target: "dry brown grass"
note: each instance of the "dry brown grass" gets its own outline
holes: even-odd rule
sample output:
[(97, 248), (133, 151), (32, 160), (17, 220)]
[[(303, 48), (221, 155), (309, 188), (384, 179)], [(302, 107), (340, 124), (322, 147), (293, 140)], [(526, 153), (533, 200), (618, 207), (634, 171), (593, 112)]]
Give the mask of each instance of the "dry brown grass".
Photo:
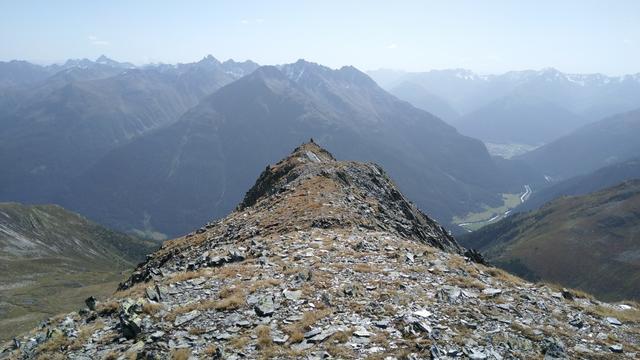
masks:
[(526, 281), (516, 276), (501, 269), (491, 267), (493, 268), (488, 268), (484, 271), (491, 276), (497, 279), (507, 283), (516, 285), (524, 283)]
[(60, 352), (62, 350), (66, 349), (73, 341), (61, 333), (55, 334), (45, 342), (39, 346), (38, 351), (40, 355), (43, 355)]
[[(67, 360), (66, 356), (60, 353), (49, 353), (45, 354), (42, 354), (38, 356), (37, 355), (37, 360)], [(18, 355), (22, 355), (20, 354), (15, 354), (17, 355), (12, 355), (7, 358), (9, 360), (16, 360), (23, 359), (23, 357)]]
[(355, 264), (352, 268), (355, 272), (364, 273), (373, 273), (378, 272), (378, 269), (371, 265), (372, 264), (361, 263), (357, 263), (359, 264)]
[(119, 358), (119, 356), (120, 356), (118, 352), (112, 350), (104, 356), (103, 360), (115, 360)]
[(256, 328), (255, 332), (256, 332), (258, 348), (262, 350), (266, 349), (272, 346), (273, 344), (271, 336), (271, 330), (269, 326), (263, 325), (261, 325)]
[(148, 285), (147, 283), (139, 283), (127, 289), (120, 291), (118, 291), (113, 295), (117, 298), (125, 298), (129, 297), (133, 298), (142, 297), (144, 294), (145, 290)]
[(207, 332), (207, 329), (205, 328), (201, 328), (196, 327), (192, 328), (189, 328), (188, 333), (192, 335), (199, 335), (203, 334)]
[(586, 306), (582, 307), (585, 312), (595, 316), (598, 316), (603, 318), (610, 317), (614, 317), (623, 322), (632, 323), (640, 323), (640, 308), (636, 307), (632, 309), (628, 310), (617, 309), (606, 306), (598, 305), (592, 306)]
[(236, 349), (240, 350), (244, 349), (249, 342), (250, 342), (250, 338), (247, 336), (237, 336), (230, 340), (229, 341), (229, 346)]
[(225, 298), (214, 303), (213, 307), (217, 310), (226, 311), (234, 310), (239, 308), (245, 304), (245, 299), (244, 295), (236, 295), (229, 297)]
[(333, 312), (329, 309), (321, 309), (316, 311), (304, 312), (302, 319), (290, 325), (285, 328), (285, 332), (289, 335), (289, 343), (296, 343), (302, 341), (304, 338), (304, 333), (310, 329), (316, 322), (330, 315)]
[(540, 335), (536, 335), (531, 327), (525, 326), (517, 322), (513, 322), (509, 325), (514, 331), (518, 332), (527, 338), (533, 341), (537, 341), (541, 340), (542, 337)]
[(146, 314), (150, 315), (154, 315), (158, 313), (160, 310), (164, 309), (164, 305), (163, 305), (159, 303), (145, 302), (142, 307), (142, 311)]
[(474, 278), (470, 276), (456, 276), (447, 281), (449, 284), (457, 286), (461, 288), (474, 288), (479, 290), (483, 290), (487, 287), (485, 284)]
[(250, 284), (247, 289), (249, 293), (253, 293), (258, 290), (264, 288), (272, 287), (280, 285), (282, 282), (282, 280), (270, 278), (268, 279), (264, 279), (255, 281)]
[(352, 336), (354, 331), (352, 330), (345, 330), (343, 331), (339, 331), (332, 335), (331, 339), (339, 343), (346, 343)]
[(246, 297), (244, 289), (237, 287), (227, 287), (229, 288), (224, 288), (219, 292), (220, 300), (207, 299), (192, 303), (172, 309), (166, 317), (168, 321), (174, 321), (177, 316), (183, 314), (190, 312), (194, 310), (205, 311), (214, 309), (220, 311), (228, 311), (237, 309), (243, 306), (246, 301)]
[(248, 260), (242, 263), (229, 264), (217, 269), (213, 274), (213, 277), (220, 279), (228, 279), (234, 277), (244, 277), (253, 275), (255, 273), (256, 267), (248, 263)]
[(193, 271), (180, 272), (172, 275), (172, 276), (164, 280), (164, 284), (168, 284), (185, 281), (201, 277), (210, 277), (214, 271), (208, 268), (202, 268), (197, 270)]
[(203, 350), (203, 354), (208, 358), (210, 358), (214, 356), (218, 353), (218, 348), (216, 345), (212, 344), (208, 346)]
[(119, 303), (114, 300), (110, 300), (112, 301), (98, 303), (96, 307), (96, 312), (101, 315), (107, 315), (112, 314), (118, 311), (119, 309)]
[(539, 285), (545, 286), (556, 292), (568, 291), (572, 295), (577, 298), (583, 298), (591, 300), (595, 300), (594, 296), (582, 290), (570, 288), (568, 288), (558, 283), (546, 281), (536, 283)]
[(66, 349), (73, 350), (78, 350), (82, 348), (89, 338), (96, 330), (104, 328), (104, 323), (101, 319), (93, 323), (82, 326), (78, 329), (78, 336), (74, 338), (69, 338), (61, 333), (55, 334), (38, 348), (38, 358), (50, 358), (58, 353), (62, 350)]
[(333, 357), (340, 359), (352, 359), (357, 358), (356, 354), (352, 348), (348, 346), (336, 344), (331, 344), (326, 347), (326, 351)]
[(74, 350), (78, 350), (82, 348), (92, 334), (97, 330), (104, 328), (105, 326), (104, 322), (101, 319), (91, 324), (85, 325), (78, 329), (78, 335), (69, 345), (69, 349)]
[(246, 297), (246, 290), (239, 285), (237, 286), (225, 287), (220, 290), (219, 294), (220, 300), (213, 306), (217, 310), (233, 310), (238, 308), (244, 305)]
[(378, 331), (380, 332), (375, 332), (373, 336), (370, 338), (371, 342), (379, 345), (383, 347), (384, 348), (389, 348), (388, 334), (386, 332)]
[(191, 355), (191, 351), (187, 348), (182, 348), (180, 349), (175, 349), (171, 351), (171, 359), (174, 360), (188, 360)]

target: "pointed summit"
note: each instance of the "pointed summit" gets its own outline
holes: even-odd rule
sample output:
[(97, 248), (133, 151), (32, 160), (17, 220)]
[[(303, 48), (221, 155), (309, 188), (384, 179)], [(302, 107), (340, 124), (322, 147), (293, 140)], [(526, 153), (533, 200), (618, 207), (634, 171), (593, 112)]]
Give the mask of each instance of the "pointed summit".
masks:
[(167, 262), (166, 255), (180, 253), (182, 258), (197, 257), (216, 244), (211, 242), (232, 228), (234, 243), (249, 241), (258, 234), (262, 237), (276, 237), (298, 231), (311, 232), (320, 229), (345, 235), (356, 232), (375, 232), (417, 243), (428, 245), (450, 253), (463, 254), (464, 250), (443, 227), (423, 213), (413, 204), (407, 201), (381, 167), (375, 164), (350, 161), (338, 161), (330, 153), (315, 142), (310, 141), (295, 148), (291, 154), (274, 165), (267, 166), (237, 208), (225, 218), (209, 225), (183, 238), (175, 240), (150, 257), (148, 261), (140, 266), (127, 282), (120, 285), (122, 290), (142, 281), (146, 281), (152, 276), (154, 269), (178, 265), (173, 262)]
[(219, 65), (221, 64), (219, 60), (218, 60), (210, 54), (201, 59), (198, 63), (198, 64), (205, 65)]
[[(456, 242), (439, 224), (429, 218), (405, 199), (392, 181), (380, 167), (374, 164), (346, 161), (337, 161), (333, 155), (313, 141), (300, 145), (287, 157), (276, 164), (265, 169), (238, 207), (239, 212), (251, 207), (264, 207), (284, 197), (304, 197), (311, 201), (323, 204), (304, 211), (304, 216), (293, 217), (290, 226), (305, 228), (312, 228), (318, 223), (326, 222), (340, 228), (360, 226), (398, 234), (451, 252), (461, 252), (462, 248)], [(353, 207), (372, 209), (364, 213), (352, 212)], [(325, 207), (325, 201), (334, 199), (332, 209)]]
[(95, 61), (96, 63), (109, 64), (115, 62), (115, 61), (107, 57), (106, 55), (102, 54), (102, 55), (98, 57)]

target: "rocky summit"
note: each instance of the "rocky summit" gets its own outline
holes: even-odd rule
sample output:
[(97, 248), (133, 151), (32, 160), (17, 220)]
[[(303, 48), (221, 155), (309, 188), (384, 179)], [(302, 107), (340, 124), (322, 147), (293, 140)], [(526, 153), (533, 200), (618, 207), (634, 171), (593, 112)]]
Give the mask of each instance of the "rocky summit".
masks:
[(448, 232), (405, 199), (382, 169), (376, 165), (334, 160), (332, 155), (311, 141), (295, 149), (289, 157), (265, 169), (235, 211), (225, 218), (211, 223), (186, 236), (168, 241), (139, 266), (110, 299), (87, 299), (87, 307), (77, 312), (52, 318), (31, 332), (5, 345), (0, 358), (91, 359), (222, 359), (284, 358), (321, 359), (326, 358), (421, 359), (582, 359), (637, 358), (640, 354), (640, 310), (635, 303), (607, 304), (578, 291), (530, 283), (484, 264), (480, 255), (463, 249)]

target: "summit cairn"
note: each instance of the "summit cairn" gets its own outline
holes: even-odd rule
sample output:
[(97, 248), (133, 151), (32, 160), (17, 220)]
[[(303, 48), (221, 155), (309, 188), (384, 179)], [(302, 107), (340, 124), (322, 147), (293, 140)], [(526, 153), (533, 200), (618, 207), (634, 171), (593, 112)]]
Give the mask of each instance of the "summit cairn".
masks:
[(374, 164), (338, 160), (312, 140), (296, 148), (290, 156), (265, 169), (234, 212), (183, 237), (168, 241), (136, 269), (111, 298), (96, 302), (93, 310), (86, 309), (52, 320), (6, 346), (0, 356), (65, 358), (214, 359), (269, 358), (476, 359), (543, 358), (548, 359), (636, 357), (640, 342), (639, 309), (630, 305), (605, 304), (570, 290), (529, 283), (501, 271), (475, 262), (482, 256), (465, 251), (445, 229), (406, 200), (382, 169)]

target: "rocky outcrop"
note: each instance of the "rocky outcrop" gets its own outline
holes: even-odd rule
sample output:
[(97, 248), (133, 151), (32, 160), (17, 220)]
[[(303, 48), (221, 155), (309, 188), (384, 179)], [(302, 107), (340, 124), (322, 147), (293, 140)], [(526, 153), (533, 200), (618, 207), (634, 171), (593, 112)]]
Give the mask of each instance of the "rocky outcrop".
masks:
[(575, 292), (530, 283), (479, 263), (481, 255), (466, 251), (440, 226), (407, 201), (377, 165), (338, 161), (314, 143), (307, 143), (296, 149), (291, 156), (266, 169), (235, 212), (186, 236), (168, 242), (141, 264), (113, 297), (93, 304), (95, 308), (52, 320), (9, 345), (3, 354), (26, 358), (41, 356), (83, 359), (88, 358), (216, 358), (221, 359), (260, 358), (307, 358), (474, 359), (636, 357), (640, 335), (637, 305), (604, 304)]

